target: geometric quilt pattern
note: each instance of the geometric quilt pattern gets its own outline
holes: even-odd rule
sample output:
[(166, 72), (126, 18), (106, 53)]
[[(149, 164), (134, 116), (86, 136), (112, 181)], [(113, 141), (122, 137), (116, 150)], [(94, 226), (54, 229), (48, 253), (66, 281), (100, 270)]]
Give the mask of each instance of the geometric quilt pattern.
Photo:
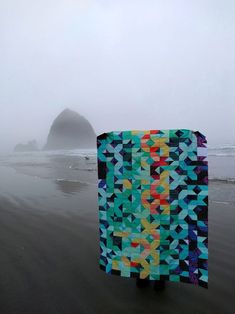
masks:
[(169, 130), (129, 131), (104, 133), (97, 137), (98, 161), (98, 192), (100, 239), (100, 252), (99, 267), (107, 273), (119, 275), (125, 277), (135, 277), (152, 280), (165, 280), (177, 282), (185, 282), (208, 288), (208, 176), (207, 143), (205, 136), (199, 132), (183, 129)]

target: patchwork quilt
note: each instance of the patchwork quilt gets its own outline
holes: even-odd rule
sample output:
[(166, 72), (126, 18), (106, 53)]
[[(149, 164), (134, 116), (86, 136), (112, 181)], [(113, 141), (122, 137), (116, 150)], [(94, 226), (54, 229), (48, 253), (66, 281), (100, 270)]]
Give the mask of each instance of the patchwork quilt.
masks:
[(152, 280), (167, 280), (177, 282), (186, 282), (208, 288), (208, 177), (207, 142), (205, 136), (199, 132), (185, 129), (175, 129), (173, 130), (125, 131), (118, 131), (101, 134), (97, 137), (98, 159), (98, 193), (100, 236), (100, 268), (109, 274), (114, 274), (126, 277), (135, 277)]

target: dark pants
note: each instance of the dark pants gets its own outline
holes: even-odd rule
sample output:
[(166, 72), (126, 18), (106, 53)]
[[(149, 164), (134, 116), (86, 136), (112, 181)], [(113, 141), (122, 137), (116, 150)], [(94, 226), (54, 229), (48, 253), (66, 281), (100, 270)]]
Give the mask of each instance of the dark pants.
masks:
[[(140, 288), (145, 287), (150, 285), (151, 281), (147, 279), (143, 279), (137, 278), (136, 281), (136, 286)], [(154, 281), (154, 290), (163, 290), (165, 287), (165, 281), (163, 280), (157, 280), (159, 281)]]

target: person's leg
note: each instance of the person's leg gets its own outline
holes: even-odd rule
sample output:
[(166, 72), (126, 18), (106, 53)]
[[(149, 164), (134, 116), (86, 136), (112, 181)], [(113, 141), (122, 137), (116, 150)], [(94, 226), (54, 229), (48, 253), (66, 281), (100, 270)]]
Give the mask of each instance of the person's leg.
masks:
[(150, 284), (150, 280), (146, 279), (142, 279), (138, 278), (136, 280), (136, 286), (140, 288), (142, 288), (148, 286)]
[(154, 290), (159, 291), (159, 290), (163, 290), (165, 287), (165, 280), (156, 280), (154, 283)]

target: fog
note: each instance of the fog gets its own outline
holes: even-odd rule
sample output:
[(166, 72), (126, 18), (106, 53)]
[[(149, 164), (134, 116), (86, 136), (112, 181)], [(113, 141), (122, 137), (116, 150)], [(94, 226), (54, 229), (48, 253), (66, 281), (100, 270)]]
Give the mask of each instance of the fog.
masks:
[(199, 0), (195, 1), (181, 0), (117, 0), (86, 0), (82, 1), (76, 0), (0, 0), (0, 151), (11, 151), (16, 143), (36, 139), (40, 145), (44, 145), (52, 121), (63, 109), (68, 107), (77, 111), (91, 122), (97, 134), (112, 130), (186, 128), (199, 130), (207, 136), (210, 145), (225, 143), (235, 144), (235, 0)]

